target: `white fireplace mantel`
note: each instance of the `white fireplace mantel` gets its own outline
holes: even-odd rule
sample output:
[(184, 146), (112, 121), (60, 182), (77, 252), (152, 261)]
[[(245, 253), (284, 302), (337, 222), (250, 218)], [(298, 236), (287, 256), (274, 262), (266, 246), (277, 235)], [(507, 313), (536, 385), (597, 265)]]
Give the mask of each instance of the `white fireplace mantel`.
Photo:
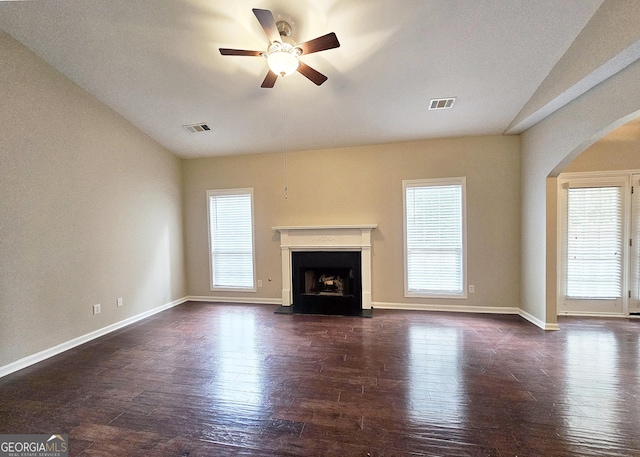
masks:
[(364, 225), (312, 226), (275, 226), (272, 230), (280, 232), (282, 263), (282, 306), (292, 306), (292, 282), (291, 251), (361, 251), (362, 297), (362, 309), (371, 309), (371, 231), (377, 228), (377, 224), (368, 224)]

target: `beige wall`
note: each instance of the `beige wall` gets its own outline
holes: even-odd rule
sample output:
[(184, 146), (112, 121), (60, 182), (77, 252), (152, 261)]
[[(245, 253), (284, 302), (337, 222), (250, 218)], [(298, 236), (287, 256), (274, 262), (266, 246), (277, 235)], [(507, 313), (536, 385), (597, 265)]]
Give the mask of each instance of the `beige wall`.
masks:
[[(287, 161), (289, 197), (284, 199), (283, 153), (187, 160), (183, 164), (184, 200), (187, 265), (190, 295), (199, 296), (232, 297), (246, 300), (281, 299), (281, 266), (279, 236), (270, 229), (278, 225), (378, 224), (379, 228), (373, 232), (372, 278), (374, 307), (386, 304), (434, 304), (503, 307), (519, 307), (519, 137), (487, 136), (290, 153)], [(467, 176), (468, 218), (468, 276), (476, 291), (466, 300), (428, 300), (408, 299), (403, 296), (403, 237), (402, 180)], [(257, 277), (265, 284), (256, 294), (211, 292), (209, 282), (208, 249), (205, 193), (207, 189), (254, 187)]]
[[(0, 252), (0, 367), (25, 357), (186, 296), (181, 211), (181, 167), (180, 160), (136, 129), (132, 125), (46, 64), (4, 32), (0, 32)], [(102, 315), (92, 316), (92, 304), (102, 305)], [(117, 297), (124, 298), (125, 307), (116, 308)]]
[(605, 136), (588, 148), (572, 161), (562, 172), (590, 172), (624, 170), (636, 170), (640, 169), (640, 119), (636, 119), (624, 125)]

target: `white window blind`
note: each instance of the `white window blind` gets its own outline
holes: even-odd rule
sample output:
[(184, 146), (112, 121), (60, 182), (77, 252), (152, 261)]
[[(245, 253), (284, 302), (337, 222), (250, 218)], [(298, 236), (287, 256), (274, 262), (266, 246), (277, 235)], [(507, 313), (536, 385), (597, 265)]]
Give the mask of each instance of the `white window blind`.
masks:
[(623, 234), (622, 213), (623, 209), (621, 187), (585, 187), (569, 188), (567, 196), (567, 266), (566, 295), (570, 298), (590, 298), (601, 299), (622, 297), (622, 264)]
[(254, 263), (252, 207), (252, 189), (239, 189), (237, 190), (215, 191), (208, 191), (209, 211), (210, 242), (212, 289), (231, 289), (254, 290)]
[(405, 182), (406, 294), (428, 296), (459, 296), (464, 294), (464, 214), (464, 195), (462, 183), (434, 181)]

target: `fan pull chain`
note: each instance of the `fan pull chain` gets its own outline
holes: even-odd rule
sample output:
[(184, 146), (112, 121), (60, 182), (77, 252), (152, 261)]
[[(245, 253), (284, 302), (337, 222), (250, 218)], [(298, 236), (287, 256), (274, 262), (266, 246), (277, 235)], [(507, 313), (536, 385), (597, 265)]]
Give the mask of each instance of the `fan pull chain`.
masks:
[(282, 77), (282, 86), (283, 108), (283, 131), (284, 153), (284, 190), (285, 200), (289, 199), (288, 198), (288, 187), (287, 164), (287, 145), (286, 122), (286, 108), (285, 85), (285, 79), (286, 78)]

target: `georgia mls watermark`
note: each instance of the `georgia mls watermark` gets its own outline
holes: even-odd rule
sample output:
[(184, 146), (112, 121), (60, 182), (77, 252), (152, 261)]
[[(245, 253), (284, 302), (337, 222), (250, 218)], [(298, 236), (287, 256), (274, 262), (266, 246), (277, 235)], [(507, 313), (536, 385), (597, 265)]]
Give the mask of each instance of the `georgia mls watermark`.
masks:
[(53, 435), (43, 434), (25, 434), (21, 435), (0, 435), (0, 457), (68, 457), (69, 453), (68, 440), (68, 436), (57, 434)]

